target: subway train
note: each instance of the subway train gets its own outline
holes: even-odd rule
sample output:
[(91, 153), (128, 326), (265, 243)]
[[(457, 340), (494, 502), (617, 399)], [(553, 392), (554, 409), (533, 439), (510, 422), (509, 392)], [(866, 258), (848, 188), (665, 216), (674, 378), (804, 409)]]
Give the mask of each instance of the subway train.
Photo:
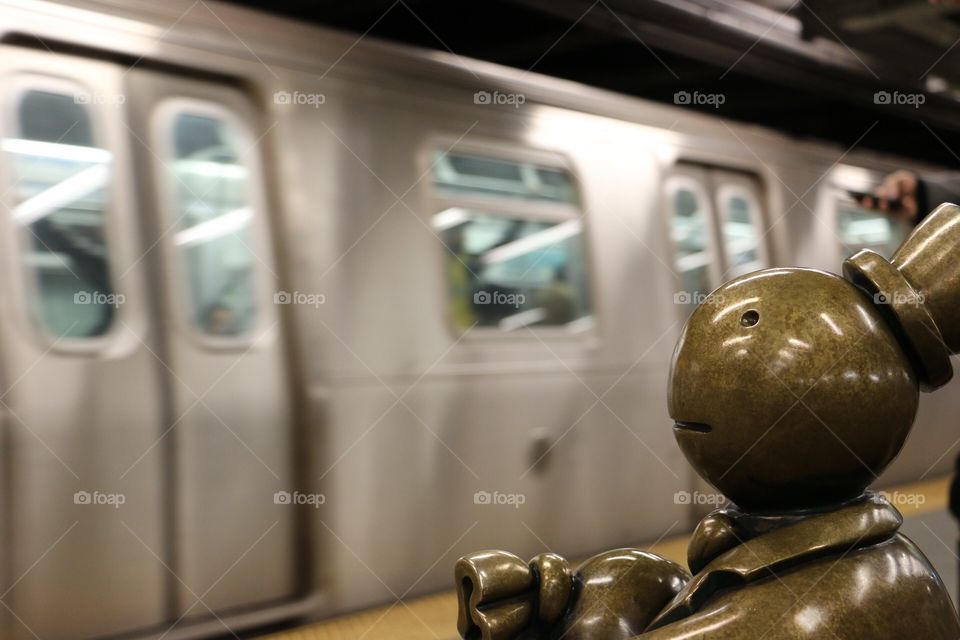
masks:
[[(198, 637), (341, 613), (450, 587), (454, 558), (478, 548), (506, 548), (526, 557), (547, 549), (572, 557), (688, 532), (717, 496), (690, 471), (674, 442), (664, 396), (671, 353), (689, 311), (725, 279), (770, 265), (798, 265), (837, 271), (844, 257), (865, 246), (889, 255), (906, 229), (856, 206), (848, 191), (868, 189), (892, 168), (936, 169), (907, 160), (784, 135), (707, 114), (615, 94), (537, 74), (323, 29), (207, 0), (66, 2), (3, 0), (0, 4), (0, 181), (8, 222), (0, 226), (5, 264), (0, 289), (0, 404), (2, 410), (0, 632), (3, 638)], [(917, 426), (900, 458), (877, 485), (948, 472), (959, 436), (957, 390), (924, 398)]]

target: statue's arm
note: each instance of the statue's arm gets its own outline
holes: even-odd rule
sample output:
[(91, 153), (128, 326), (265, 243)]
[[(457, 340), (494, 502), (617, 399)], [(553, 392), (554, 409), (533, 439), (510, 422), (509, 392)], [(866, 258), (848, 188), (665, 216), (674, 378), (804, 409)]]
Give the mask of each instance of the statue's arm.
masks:
[(626, 640), (640, 633), (673, 598), (691, 577), (681, 566), (653, 554), (635, 549), (620, 549), (593, 556), (573, 574), (566, 560), (553, 554), (541, 554), (528, 563), (510, 553), (498, 551), (479, 552), (460, 559), (456, 567), (459, 614), (458, 629), (462, 638), (489, 640), (509, 640), (547, 637), (560, 633), (567, 640)]

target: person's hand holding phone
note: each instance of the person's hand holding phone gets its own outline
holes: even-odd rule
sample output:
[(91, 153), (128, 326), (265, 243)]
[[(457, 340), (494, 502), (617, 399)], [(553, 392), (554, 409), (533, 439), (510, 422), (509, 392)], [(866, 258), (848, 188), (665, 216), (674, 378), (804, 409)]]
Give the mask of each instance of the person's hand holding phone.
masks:
[(907, 170), (900, 170), (888, 175), (875, 190), (873, 193), (859, 194), (855, 196), (860, 204), (866, 208), (877, 210), (896, 218), (908, 221), (915, 220), (919, 212), (918, 199), (918, 189), (919, 181), (917, 175)]

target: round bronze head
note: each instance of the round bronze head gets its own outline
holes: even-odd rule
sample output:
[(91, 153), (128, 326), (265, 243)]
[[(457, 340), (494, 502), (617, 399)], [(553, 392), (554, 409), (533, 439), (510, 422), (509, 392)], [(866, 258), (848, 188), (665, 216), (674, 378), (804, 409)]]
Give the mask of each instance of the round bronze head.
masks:
[(754, 510), (786, 510), (817, 507), (857, 497), (899, 453), (915, 416), (918, 403), (918, 382), (910, 363), (887, 322), (864, 291), (833, 274), (805, 269), (770, 269), (741, 277), (722, 286), (691, 315), (674, 353), (669, 382), (668, 402), (678, 444), (699, 474), (742, 508)]

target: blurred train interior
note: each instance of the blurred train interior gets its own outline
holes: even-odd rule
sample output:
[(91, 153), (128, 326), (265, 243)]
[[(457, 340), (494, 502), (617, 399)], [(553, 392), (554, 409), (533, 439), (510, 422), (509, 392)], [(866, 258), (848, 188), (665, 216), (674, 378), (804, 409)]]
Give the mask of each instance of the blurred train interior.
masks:
[[(949, 178), (960, 166), (960, 5), (919, 0), (685, 0), (492, 0), (482, 3), (404, 0), (333, 3), (249, 0), (0, 0), (0, 200), (7, 214), (0, 235), (0, 639), (13, 640), (242, 638), (456, 638), (452, 566), (458, 556), (482, 548), (506, 548), (525, 558), (549, 550), (574, 559), (623, 545), (653, 548), (683, 563), (685, 535), (724, 498), (696, 476), (676, 446), (665, 406), (671, 354), (688, 314), (725, 280), (770, 266), (802, 266), (838, 272), (843, 259), (864, 247), (889, 256), (910, 230), (914, 216), (863, 201), (893, 172)], [(947, 510), (947, 486), (960, 450), (960, 380), (923, 399), (917, 423), (900, 457), (876, 482), (906, 516), (906, 526), (957, 596), (957, 526)]]

